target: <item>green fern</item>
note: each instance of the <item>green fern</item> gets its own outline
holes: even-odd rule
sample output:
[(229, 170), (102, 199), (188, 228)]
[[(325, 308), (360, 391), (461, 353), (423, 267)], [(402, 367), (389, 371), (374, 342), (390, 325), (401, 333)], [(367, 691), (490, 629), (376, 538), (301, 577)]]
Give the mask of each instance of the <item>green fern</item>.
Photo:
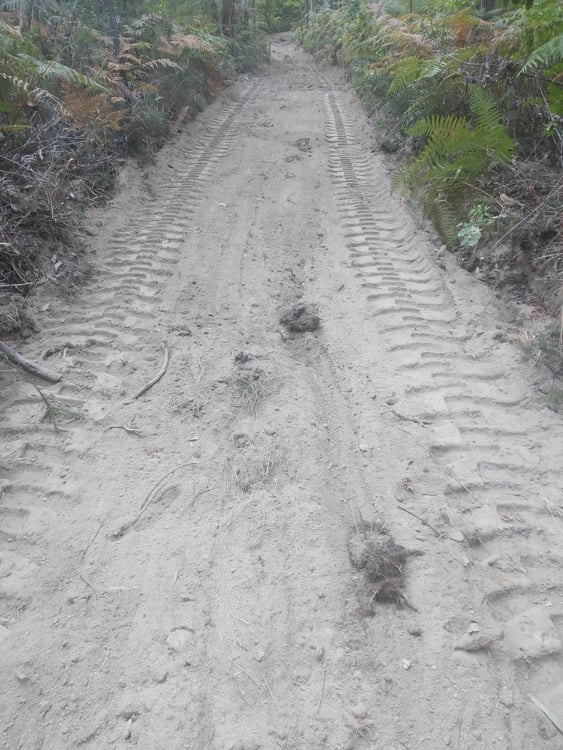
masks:
[(474, 85), (469, 85), (468, 93), (472, 117), (455, 117), (451, 115), (435, 115), (423, 118), (406, 131), (413, 136), (426, 139), (426, 143), (420, 155), (406, 165), (393, 182), (392, 187), (409, 188), (415, 196), (422, 196), (427, 211), (436, 221), (439, 230), (447, 243), (454, 246), (457, 242), (455, 209), (470, 186), (489, 174), (500, 163), (505, 163), (511, 158), (514, 151), (514, 144), (503, 123), (501, 114), (496, 104), (485, 91)]
[(428, 212), (433, 215), (437, 229), (448, 247), (455, 247), (459, 242), (458, 233), (459, 225), (458, 217), (452, 205), (446, 196), (441, 194), (434, 197), (432, 206), (426, 207), (432, 209)]
[(563, 62), (563, 33), (554, 37), (533, 51), (524, 64), (521, 69), (520, 74), (524, 74), (531, 71), (539, 68), (546, 69)]
[(507, 162), (513, 157), (515, 145), (504, 124), (501, 113), (496, 103), (486, 91), (471, 83), (468, 88), (470, 107), (476, 121), (475, 133), (477, 149), (486, 149), (488, 155), (493, 161)]
[(393, 81), (388, 90), (388, 97), (401, 92), (420, 78), (421, 67), (424, 61), (419, 56), (410, 56), (400, 60), (390, 67), (390, 72), (393, 76)]

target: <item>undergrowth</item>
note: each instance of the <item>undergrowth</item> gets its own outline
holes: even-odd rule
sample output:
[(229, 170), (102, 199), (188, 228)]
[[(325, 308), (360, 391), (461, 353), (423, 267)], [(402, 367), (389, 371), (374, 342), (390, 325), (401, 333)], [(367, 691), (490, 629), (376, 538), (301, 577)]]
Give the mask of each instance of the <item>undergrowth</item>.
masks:
[(525, 361), (530, 362), (536, 365), (541, 365), (549, 370), (552, 376), (551, 382), (544, 392), (544, 400), (550, 409), (557, 411), (563, 411), (563, 313), (558, 323), (552, 323), (546, 326), (543, 330), (531, 337), (527, 337), (521, 342)]
[(176, 133), (184, 121), (194, 117), (237, 73), (258, 70), (269, 59), (269, 45), (253, 20), (230, 27), (216, 5), (205, 1), (188, 7), (167, 1), (89, 0), (78, 3), (67, 0), (6, 0), (0, 3), (0, 330), (3, 335), (18, 327), (18, 305), (13, 296), (25, 295), (39, 279), (47, 277), (70, 284), (76, 280), (80, 242), (78, 231), (85, 206), (104, 200), (113, 185), (118, 168), (128, 154), (143, 159), (151, 158), (171, 134)]
[[(377, 122), (382, 151), (395, 154), (400, 165), (392, 186), (422, 208), (433, 220), (446, 245), (460, 252), (468, 266), (481, 263), (493, 245), (520, 259), (523, 271), (543, 278), (545, 295), (552, 309), (558, 310), (563, 300), (563, 177), (563, 5), (557, 0), (536, 0), (531, 4), (506, 4), (486, 13), (481, 4), (456, 0), (437, 0), (409, 5), (401, 0), (373, 7), (364, 0), (345, 0), (336, 11), (323, 7), (303, 21), (296, 35), (305, 48), (324, 59), (347, 66), (362, 100)], [(491, 255), (490, 266), (498, 262)]]

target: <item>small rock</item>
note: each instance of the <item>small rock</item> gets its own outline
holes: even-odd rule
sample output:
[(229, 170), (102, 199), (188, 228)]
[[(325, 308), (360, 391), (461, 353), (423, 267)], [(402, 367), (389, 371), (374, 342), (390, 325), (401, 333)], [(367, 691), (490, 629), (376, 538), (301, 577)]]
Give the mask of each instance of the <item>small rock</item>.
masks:
[(401, 661), (401, 665), (404, 670), (409, 670), (411, 666), (411, 661), (408, 660), (408, 659), (404, 659)]
[(164, 663), (160, 664), (158, 663), (152, 665), (149, 670), (149, 674), (151, 678), (155, 683), (160, 684), (166, 681), (168, 674), (168, 667)]
[(499, 699), (502, 704), (508, 708), (513, 706), (513, 694), (511, 690), (507, 687), (503, 685), (500, 690)]
[(502, 631), (489, 631), (491, 632), (477, 633), (467, 633), (463, 636), (459, 640), (454, 647), (454, 650), (463, 650), (469, 652), (475, 652), (481, 650), (488, 650), (493, 644), (502, 639), (504, 635)]
[(142, 712), (140, 705), (129, 697), (125, 697), (122, 701), (117, 713), (118, 718), (122, 718), (128, 721), (139, 716)]
[(408, 626), (407, 627), (407, 632), (411, 635), (418, 637), (422, 636), (422, 629), (420, 625), (415, 623)]
[(390, 397), (385, 400), (385, 403), (390, 406), (395, 405), (397, 402), (397, 398), (393, 397)]
[(369, 446), (367, 444), (363, 443), (362, 442), (359, 446), (359, 450), (364, 453), (368, 451), (369, 450)]
[(179, 628), (171, 631), (166, 640), (167, 645), (174, 651), (180, 652), (185, 650), (191, 640), (190, 633), (186, 628)]
[(366, 718), (367, 714), (367, 710), (366, 705), (360, 702), (350, 708), (350, 710), (353, 716), (358, 719), (362, 719)]
[(464, 536), (462, 532), (458, 530), (453, 530), (449, 535), (450, 539), (452, 539), (452, 540), (460, 543), (464, 541)]

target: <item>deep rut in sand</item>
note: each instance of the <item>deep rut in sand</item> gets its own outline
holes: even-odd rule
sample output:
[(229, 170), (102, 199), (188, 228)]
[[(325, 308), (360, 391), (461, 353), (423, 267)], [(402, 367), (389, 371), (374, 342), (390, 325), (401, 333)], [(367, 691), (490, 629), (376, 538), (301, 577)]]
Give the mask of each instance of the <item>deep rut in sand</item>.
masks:
[[(518, 323), (511, 307), (440, 253), (399, 202), (390, 198), (386, 165), (371, 150), (367, 124), (347, 85), (282, 39), (276, 41), (270, 75), (237, 85), (161, 154), (149, 189), (128, 206), (126, 191), (99, 228), (90, 280), (72, 301), (35, 299), (42, 333), (24, 347), (30, 358), (52, 348), (51, 365), (65, 374), (61, 386), (41, 387), (48, 399), (81, 414), (82, 420), (41, 421), (41, 400), (32, 385), (4, 372), (0, 405), (0, 748), (138, 748), (150, 750), (366, 749), (559, 750), (563, 678), (563, 525), (560, 421), (536, 400), (517, 349), (509, 340)], [(299, 300), (313, 306), (322, 319), (319, 332), (286, 335), (279, 325), (280, 313)], [(130, 398), (160, 370), (163, 341), (171, 352), (168, 370), (158, 383), (136, 401)], [(390, 580), (393, 596), (382, 597), (381, 569)], [(383, 538), (376, 570), (368, 557)], [(551, 722), (529, 695), (556, 717)]]

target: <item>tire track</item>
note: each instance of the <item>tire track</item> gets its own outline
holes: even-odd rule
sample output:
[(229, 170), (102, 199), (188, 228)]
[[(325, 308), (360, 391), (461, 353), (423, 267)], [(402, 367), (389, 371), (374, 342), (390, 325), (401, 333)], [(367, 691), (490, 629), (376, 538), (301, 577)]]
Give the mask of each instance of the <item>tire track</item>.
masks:
[[(414, 238), (414, 228), (405, 215), (395, 215), (384, 183), (356, 142), (352, 123), (345, 120), (335, 92), (325, 94), (325, 134), (329, 147), (329, 167), (352, 270), (370, 308), (374, 325), (385, 346), (387, 383), (395, 392), (407, 375), (395, 412), (402, 419), (419, 425), (417, 435), (426, 444), (428, 452), (449, 477), (444, 488), (451, 524), (459, 525), (479, 567), (473, 578), (497, 620), (507, 629), (507, 651), (514, 661), (531, 659), (532, 684), (540, 684), (553, 670), (553, 658), (560, 659), (563, 615), (563, 586), (555, 570), (560, 560), (546, 566), (544, 557), (535, 553), (539, 545), (547, 549), (561, 539), (561, 504), (545, 498), (560, 497), (560, 463), (551, 446), (561, 440), (556, 423), (529, 401), (528, 388), (517, 385), (495, 364), (494, 355), (476, 347), (466, 334), (467, 322), (443, 279), (442, 272), (432, 264)], [(537, 649), (524, 635), (526, 617), (537, 625), (537, 636), (552, 645)], [(439, 509), (429, 509), (436, 517)]]
[[(50, 314), (48, 326), (42, 331), (41, 344), (43, 350), (63, 345), (65, 350), (61, 362), (65, 377), (62, 383), (44, 392), (59, 405), (77, 412), (90, 407), (100, 395), (121, 394), (126, 384), (120, 374), (113, 375), (111, 365), (114, 358), (129, 360), (139, 356), (146, 348), (146, 340), (154, 333), (156, 307), (161, 301), (162, 290), (181, 258), (183, 245), (192, 229), (206, 187), (212, 183), (214, 170), (235, 143), (237, 119), (247, 105), (256, 98), (259, 84), (247, 85), (238, 101), (224, 102), (205, 132), (186, 148), (179, 148), (171, 182), (162, 187), (150, 208), (141, 210), (108, 241), (99, 258), (99, 272), (82, 290), (72, 304), (72, 323), (67, 322), (66, 312)], [(65, 459), (80, 460), (81, 451), (73, 446), (72, 424), (58, 430), (40, 420), (41, 409), (38, 395), (31, 385), (24, 384), (16, 398), (2, 400), (11, 410), (0, 412), (2, 440), (12, 448), (1, 453), (0, 516), (0, 624), (6, 628), (25, 617), (25, 610), (32, 605), (33, 593), (41, 576), (41, 565), (50, 558), (50, 531), (57, 523), (59, 509), (77, 502), (69, 469), (62, 469), (55, 474), (51, 467), (65, 463)]]

